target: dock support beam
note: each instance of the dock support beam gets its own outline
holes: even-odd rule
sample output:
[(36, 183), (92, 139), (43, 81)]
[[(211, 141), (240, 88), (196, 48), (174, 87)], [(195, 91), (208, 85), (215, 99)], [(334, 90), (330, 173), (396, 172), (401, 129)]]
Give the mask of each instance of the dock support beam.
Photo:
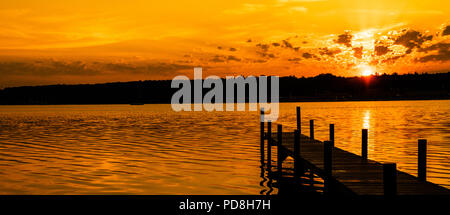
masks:
[(427, 140), (425, 139), (419, 139), (418, 142), (418, 179), (421, 181), (426, 181), (426, 169), (427, 151)]
[(296, 107), (297, 124), (297, 129), (301, 135), (301, 111), (299, 106)]
[(334, 130), (334, 124), (330, 124), (329, 127), (329, 139), (331, 142), (332, 147), (336, 146), (335, 145), (335, 141)]
[(279, 175), (279, 177), (281, 177), (282, 171), (282, 166), (283, 158), (281, 150), (282, 142), (282, 125), (280, 124), (278, 124), (277, 129), (277, 168)]
[(332, 181), (331, 183), (332, 177), (332, 145), (331, 141), (324, 141), (324, 170), (325, 174), (324, 187), (324, 191), (328, 194), (330, 193), (332, 189), (331, 187)]
[(310, 120), (310, 139), (313, 140), (314, 140), (314, 120)]
[(264, 109), (261, 109), (261, 120), (260, 125), (261, 129), (260, 133), (261, 132), (260, 136), (261, 140), (260, 146), (261, 160), (261, 165), (264, 165), (264, 142), (265, 138), (264, 129)]
[(304, 172), (304, 168), (302, 163), (300, 159), (301, 155), (300, 154), (300, 132), (299, 130), (295, 130), (294, 133), (294, 176), (298, 179)]
[(393, 196), (397, 195), (397, 174), (396, 163), (387, 163), (383, 164), (383, 177), (384, 191), (384, 195), (387, 196)]
[(368, 129), (362, 129), (362, 138), (361, 155), (363, 160), (367, 160), (368, 158), (367, 145), (368, 147)]
[(272, 139), (272, 125), (271, 121), (268, 121), (267, 126), (267, 136), (268, 140), (267, 143), (267, 168), (270, 173), (271, 171), (271, 160), (272, 154), (271, 156)]

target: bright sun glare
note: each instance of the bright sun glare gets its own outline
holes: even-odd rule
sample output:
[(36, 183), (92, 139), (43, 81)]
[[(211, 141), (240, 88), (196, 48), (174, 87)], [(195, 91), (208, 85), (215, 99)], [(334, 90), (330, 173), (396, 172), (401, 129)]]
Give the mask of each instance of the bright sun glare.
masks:
[(372, 70), (370, 69), (364, 69), (362, 73), (362, 76), (369, 76), (373, 74)]

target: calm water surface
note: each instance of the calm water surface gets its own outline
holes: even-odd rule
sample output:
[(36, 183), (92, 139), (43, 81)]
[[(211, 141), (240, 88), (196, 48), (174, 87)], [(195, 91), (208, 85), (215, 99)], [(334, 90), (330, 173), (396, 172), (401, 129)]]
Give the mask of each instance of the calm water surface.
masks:
[[(261, 177), (259, 150), (259, 115), (255, 112), (173, 112), (168, 104), (139, 106), (121, 105), (5, 106), (0, 106), (0, 194), (259, 194), (268, 191), (266, 183)], [(328, 139), (328, 124), (335, 123), (336, 146), (360, 154), (361, 128), (369, 128), (369, 158), (374, 160), (396, 162), (400, 169), (416, 176), (417, 154), (417, 138), (428, 138), (428, 180), (450, 188), (450, 101), (390, 101), (386, 102), (347, 102), (283, 103), (280, 107), (281, 114), (279, 122), (284, 124), (284, 130), (295, 129), (295, 106), (302, 106), (303, 133), (309, 133), (308, 119), (315, 119), (317, 140)]]

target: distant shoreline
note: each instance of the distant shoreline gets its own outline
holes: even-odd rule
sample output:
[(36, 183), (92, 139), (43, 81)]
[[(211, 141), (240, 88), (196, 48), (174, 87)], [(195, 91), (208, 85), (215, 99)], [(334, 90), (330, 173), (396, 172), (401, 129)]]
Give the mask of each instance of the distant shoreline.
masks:
[[(338, 77), (331, 74), (322, 74), (315, 77), (301, 78), (291, 76), (279, 78), (279, 86), (278, 93), (280, 102), (322, 102), (365, 101), (428, 100), (450, 100), (450, 72), (446, 73), (426, 74), (411, 74), (399, 75), (395, 74), (389, 75), (385, 74), (376, 76), (362, 77)], [(171, 104), (172, 96), (180, 89), (171, 87), (171, 80), (161, 81), (150, 81), (125, 82), (85, 85), (56, 85), (29, 87), (17, 87), (0, 90), (0, 105), (46, 105), (69, 104)], [(227, 97), (226, 85), (222, 85), (226, 89), (222, 89), (222, 100)], [(209, 92), (212, 88), (203, 88), (202, 96)], [(249, 101), (249, 90), (246, 90), (245, 101)], [(266, 95), (272, 95), (270, 86)], [(191, 95), (194, 95), (193, 91), (194, 87), (191, 87)], [(191, 86), (195, 86), (192, 79)], [(236, 88), (229, 92), (236, 92)], [(268, 102), (272, 101), (269, 96)]]
[[(428, 98), (416, 99), (408, 98), (405, 98), (401, 99), (383, 99), (351, 100), (290, 100), (280, 101), (280, 103), (304, 103), (325, 102), (373, 102), (380, 101), (378, 102), (387, 101), (443, 101), (450, 100), (450, 98)], [(81, 105), (79, 106), (88, 105), (125, 105), (136, 106), (128, 103), (68, 103), (66, 104), (0, 104), (0, 106), (45, 106), (50, 105), (55, 106), (76, 105)], [(153, 104), (172, 104), (170, 103), (144, 103), (144, 105)], [(193, 104), (195, 103), (190, 103)], [(136, 105), (139, 106), (141, 105)]]

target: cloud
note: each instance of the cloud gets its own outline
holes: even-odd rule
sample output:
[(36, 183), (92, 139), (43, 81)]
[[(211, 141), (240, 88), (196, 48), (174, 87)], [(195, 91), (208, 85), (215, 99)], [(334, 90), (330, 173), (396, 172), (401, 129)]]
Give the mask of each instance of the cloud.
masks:
[(231, 47), (230, 46), (229, 51), (233, 51), (233, 52), (237, 50), (236, 48)]
[(408, 49), (406, 52), (407, 54), (411, 53), (412, 49), (417, 47), (420, 48), (420, 47), (425, 41), (432, 40), (433, 36), (431, 35), (427, 36), (417, 31), (413, 30), (407, 30), (409, 31), (404, 30), (404, 33), (397, 38), (395, 39), (394, 44), (398, 45), (402, 45)]
[(379, 56), (387, 54), (390, 50), (389, 47), (385, 46), (377, 45), (379, 46), (375, 46), (374, 50), (376, 55)]
[(223, 59), (223, 56), (215, 55), (217, 56), (213, 56), (215, 57), (209, 61), (217, 63), (224, 62), (226, 61)]
[(422, 52), (426, 52), (424, 53), (432, 52), (436, 52), (437, 50), (437, 53), (432, 54), (421, 57), (416, 59), (417, 62), (439, 61), (446, 61), (450, 60), (450, 43), (440, 42), (442, 43), (437, 43), (432, 45), (428, 47), (422, 48), (417, 51)]
[(322, 55), (326, 55), (332, 57), (337, 54), (342, 52), (342, 50), (338, 48), (330, 49), (329, 50), (326, 46), (325, 48), (319, 48), (319, 53)]
[(346, 45), (344, 46), (351, 47), (352, 45), (352, 41), (353, 35), (349, 34), (351, 33), (346, 32), (346, 33), (339, 35), (338, 34), (338, 39), (335, 40), (336, 43)]
[(447, 27), (443, 30), (442, 35), (443, 36), (450, 35), (450, 26), (445, 26)]
[(295, 62), (301, 61), (301, 59), (296, 57), (297, 58), (289, 58), (288, 61)]
[(450, 59), (450, 51), (448, 50), (438, 50), (440, 51), (436, 54), (429, 55), (416, 59), (417, 62), (421, 62), (436, 61), (449, 61)]
[(268, 44), (264, 44), (258, 43), (256, 46), (263, 50), (265, 52), (267, 52), (269, 48), (269, 45)]
[(98, 75), (121, 74), (127, 73), (130, 74), (165, 74), (180, 71), (178, 70), (192, 69), (191, 65), (178, 64), (172, 63), (153, 62), (137, 63), (126, 63), (104, 62), (99, 62), (95, 61), (89, 62), (74, 61), (54, 60), (40, 60), (38, 61), (10, 61), (0, 62), (0, 75), (5, 76), (9, 75), (16, 76), (58, 76), (62, 75), (67, 76), (91, 76)]
[(289, 48), (293, 48), (293, 45), (289, 42), (286, 40), (281, 41), (283, 42), (284, 46), (285, 47)]
[(428, 47), (418, 49), (419, 52), (427, 52), (437, 50), (441, 51), (444, 50), (449, 50), (450, 48), (450, 43), (440, 42), (442, 43), (437, 43), (432, 45)]
[(227, 60), (230, 61), (237, 61), (237, 62), (241, 61), (241, 59), (236, 57), (232, 55), (231, 55), (227, 57)]
[(363, 49), (363, 46), (359, 47), (355, 47), (352, 49), (353, 51), (354, 58), (355, 57), (359, 59), (363, 58), (362, 57), (363, 51), (362, 53)]
[(306, 59), (312, 58), (314, 56), (310, 53), (305, 52), (305, 53), (302, 54), (302, 57)]
[(42, 76), (65, 75), (72, 75), (83, 76), (96, 75), (102, 72), (89, 67), (86, 64), (79, 61), (71, 62), (55, 61), (51, 60), (49, 61), (36, 61), (24, 62), (20, 61), (2, 62), (0, 64), (0, 76), (6, 76), (10, 75), (17, 76), (29, 75), (36, 76)]

